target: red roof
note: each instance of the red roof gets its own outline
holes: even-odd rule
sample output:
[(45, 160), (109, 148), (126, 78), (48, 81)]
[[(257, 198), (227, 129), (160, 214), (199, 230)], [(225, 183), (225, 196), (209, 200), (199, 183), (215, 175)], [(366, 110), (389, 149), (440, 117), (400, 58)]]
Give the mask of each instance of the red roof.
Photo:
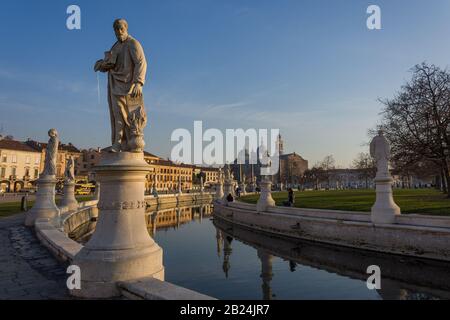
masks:
[(4, 140), (0, 140), (0, 149), (14, 150), (18, 151), (33, 152), (39, 153), (41, 152), (37, 150), (20, 141), (3, 139)]

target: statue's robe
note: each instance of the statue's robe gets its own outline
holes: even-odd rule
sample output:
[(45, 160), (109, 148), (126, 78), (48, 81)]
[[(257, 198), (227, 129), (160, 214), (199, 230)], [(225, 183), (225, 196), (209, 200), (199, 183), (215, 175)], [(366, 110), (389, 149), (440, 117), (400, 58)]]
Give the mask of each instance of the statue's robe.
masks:
[(118, 130), (122, 132), (127, 121), (128, 113), (126, 102), (126, 96), (130, 94), (133, 84), (139, 83), (143, 86), (145, 83), (145, 79), (147, 67), (147, 63), (143, 49), (140, 43), (129, 35), (124, 42), (117, 41), (110, 50), (111, 55), (107, 62), (115, 65), (108, 73), (108, 100), (110, 111), (112, 134), (112, 144), (114, 145), (118, 139), (120, 139), (123, 132), (119, 134)]

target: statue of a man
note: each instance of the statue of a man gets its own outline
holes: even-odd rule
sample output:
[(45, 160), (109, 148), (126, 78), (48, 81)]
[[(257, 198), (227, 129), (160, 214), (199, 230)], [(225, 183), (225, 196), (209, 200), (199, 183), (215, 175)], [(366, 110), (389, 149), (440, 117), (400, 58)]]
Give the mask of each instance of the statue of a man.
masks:
[(74, 158), (75, 157), (71, 156), (67, 159), (66, 165), (65, 176), (65, 182), (72, 182), (75, 180), (74, 167)]
[(46, 149), (45, 162), (44, 166), (44, 170), (42, 175), (53, 176), (57, 175), (56, 174), (56, 165), (57, 155), (59, 143), (58, 134), (56, 130), (57, 129), (50, 129), (48, 132), (49, 138), (50, 136)]
[(382, 130), (378, 130), (378, 136), (374, 137), (370, 144), (370, 154), (375, 160), (377, 164), (377, 177), (389, 177), (388, 163), (390, 156), (390, 148), (389, 143), (384, 135)]
[(143, 100), (142, 88), (145, 83), (147, 64), (143, 49), (140, 43), (128, 34), (128, 23), (123, 19), (118, 19), (114, 21), (113, 27), (117, 40), (109, 52), (105, 52), (105, 58), (97, 61), (94, 67), (94, 71), (108, 72), (108, 100), (110, 112), (112, 133), (111, 137), (112, 141), (112, 146), (111, 151), (116, 152), (123, 151), (142, 152), (145, 144), (143, 137), (143, 130), (147, 121)]
[(231, 176), (230, 167), (228, 163), (225, 167), (225, 180), (227, 181), (231, 180), (232, 177)]

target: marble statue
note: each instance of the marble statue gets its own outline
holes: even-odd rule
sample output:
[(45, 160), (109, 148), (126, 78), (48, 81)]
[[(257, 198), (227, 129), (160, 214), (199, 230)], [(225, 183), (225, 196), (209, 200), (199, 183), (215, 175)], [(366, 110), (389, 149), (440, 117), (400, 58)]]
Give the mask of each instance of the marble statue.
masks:
[(378, 136), (374, 137), (370, 144), (370, 155), (375, 159), (377, 166), (377, 177), (389, 177), (388, 163), (390, 155), (390, 148), (389, 143), (385, 137), (382, 130), (378, 130)]
[(65, 181), (68, 182), (72, 182), (75, 180), (74, 167), (75, 165), (74, 158), (75, 157), (71, 156), (67, 159), (66, 165), (65, 176)]
[(126, 151), (135, 152), (142, 152), (145, 145), (143, 131), (147, 122), (147, 118), (144, 106), (142, 88), (145, 83), (145, 79), (147, 68), (147, 64), (144, 52), (141, 45), (138, 41), (128, 34), (128, 23), (123, 19), (118, 19), (114, 21), (113, 26), (117, 41), (112, 47), (110, 51), (105, 52), (105, 57), (95, 63), (94, 70), (102, 72), (108, 72), (108, 100), (110, 113), (111, 127), (112, 152)]
[(227, 181), (231, 180), (231, 175), (230, 166), (227, 164), (225, 167), (225, 180)]
[(56, 167), (57, 155), (59, 143), (58, 133), (57, 133), (56, 129), (50, 129), (48, 132), (49, 137), (50, 137), (46, 148), (45, 163), (44, 168), (43, 175), (50, 176), (55, 176), (56, 174)]

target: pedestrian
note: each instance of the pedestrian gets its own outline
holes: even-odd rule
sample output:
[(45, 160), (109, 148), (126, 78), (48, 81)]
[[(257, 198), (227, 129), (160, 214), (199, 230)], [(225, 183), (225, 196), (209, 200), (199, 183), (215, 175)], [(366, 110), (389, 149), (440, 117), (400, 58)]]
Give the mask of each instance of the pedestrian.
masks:
[(290, 207), (292, 207), (294, 204), (294, 193), (292, 188), (289, 188), (288, 193), (288, 202)]

